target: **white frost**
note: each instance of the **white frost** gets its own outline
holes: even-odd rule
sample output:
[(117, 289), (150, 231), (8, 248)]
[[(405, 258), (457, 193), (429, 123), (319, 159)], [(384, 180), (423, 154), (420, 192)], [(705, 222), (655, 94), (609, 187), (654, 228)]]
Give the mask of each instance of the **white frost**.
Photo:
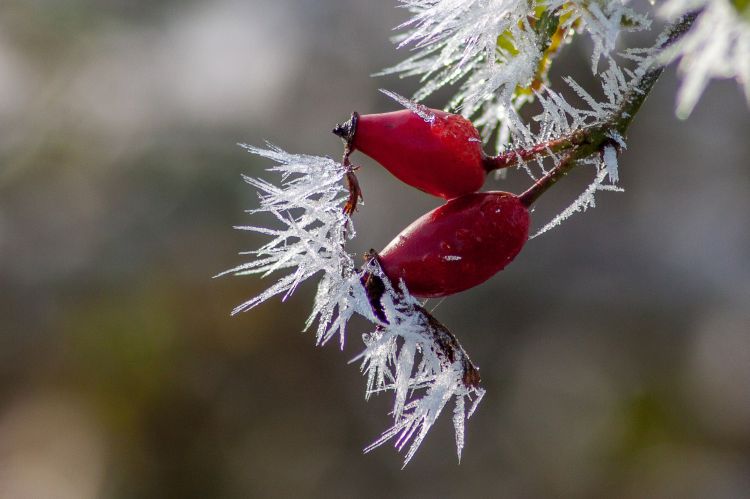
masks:
[[(339, 163), (329, 158), (288, 153), (275, 146), (269, 144), (266, 149), (245, 145), (241, 145), (250, 152), (276, 161), (278, 165), (268, 170), (282, 174), (280, 187), (261, 179), (245, 176), (245, 181), (257, 189), (260, 197), (260, 207), (248, 212), (252, 214), (265, 212), (273, 215), (282, 227), (278, 229), (254, 226), (243, 226), (238, 229), (261, 233), (273, 238), (259, 249), (244, 253), (255, 257), (251, 262), (240, 265), (222, 273), (238, 275), (260, 274), (264, 277), (276, 271), (291, 269), (288, 273), (262, 293), (235, 308), (233, 314), (248, 310), (276, 295), (283, 293), (286, 299), (304, 281), (316, 274), (323, 272), (330, 282), (330, 287), (338, 293), (344, 284), (344, 278), (353, 268), (352, 258), (344, 249), (345, 240), (354, 236), (349, 217), (344, 214), (340, 206), (347, 199), (347, 193), (343, 185), (344, 171)], [(322, 316), (329, 317), (327, 310), (321, 310)]]
[(608, 57), (615, 49), (620, 33), (644, 30), (650, 28), (651, 22), (648, 16), (639, 13), (628, 7), (626, 0), (611, 0), (607, 1), (587, 0), (554, 0), (546, 4), (552, 9), (559, 8), (561, 17), (567, 14), (565, 25), (571, 29), (579, 22), (582, 30), (588, 33), (594, 44), (591, 60), (592, 72), (596, 74), (599, 60), (603, 56)]
[(558, 226), (576, 212), (584, 212), (589, 208), (595, 207), (595, 194), (599, 191), (606, 191), (623, 192), (624, 190), (616, 186), (602, 184), (607, 174), (606, 168), (599, 170), (595, 179), (575, 201), (534, 234), (530, 239), (532, 239)]
[(609, 145), (604, 147), (602, 154), (602, 159), (605, 170), (609, 179), (612, 184), (616, 184), (619, 179), (618, 166), (617, 149), (613, 146)]
[(729, 0), (668, 0), (659, 11), (662, 16), (671, 19), (676, 19), (685, 13), (698, 9), (703, 9), (691, 30), (672, 46), (667, 49), (663, 55), (665, 62), (680, 60), (678, 70), (683, 80), (677, 99), (677, 115), (683, 118), (689, 116), (709, 81), (716, 78), (733, 78), (739, 83), (750, 104), (750, 7), (746, 6), (742, 16)]
[[(367, 395), (392, 390), (396, 396), (393, 410), (394, 424), (369, 446), (364, 449), (368, 452), (391, 440), (399, 451), (409, 446), (405, 456), (404, 466), (411, 460), (429, 431), (448, 402), (454, 401), (453, 419), (459, 460), (464, 443), (465, 420), (470, 417), (485, 392), (482, 388), (468, 386), (463, 383), (464, 369), (462, 355), (458, 351), (452, 362), (442, 356), (440, 347), (435, 342), (433, 337), (425, 332), (429, 329), (423, 315), (414, 313), (419, 303), (409, 296), (402, 283), (403, 296), (394, 302), (395, 292), (386, 280), (387, 291), (382, 301), (388, 322), (366, 337), (366, 350), (353, 360), (361, 360), (361, 368), (368, 380)], [(369, 270), (381, 276), (382, 272), (375, 266)], [(464, 406), (467, 399), (471, 403), (468, 412)]]

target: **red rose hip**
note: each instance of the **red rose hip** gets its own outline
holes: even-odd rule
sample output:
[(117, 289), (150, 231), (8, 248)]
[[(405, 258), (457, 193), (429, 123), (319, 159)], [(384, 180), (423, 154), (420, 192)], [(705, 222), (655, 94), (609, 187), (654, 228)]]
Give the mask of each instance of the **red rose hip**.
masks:
[(395, 286), (402, 278), (410, 293), (419, 297), (438, 297), (460, 292), (482, 283), (504, 268), (513, 260), (528, 239), (529, 214), (527, 209), (514, 194), (503, 192), (484, 192), (468, 194), (452, 200), (416, 220), (399, 234), (379, 255), (379, 262), (384, 272)]
[(425, 192), (442, 198), (449, 199), (479, 190), (484, 183), (486, 172), (483, 162), (485, 157), (479, 133), (470, 121), (458, 115), (426, 108), (423, 117), (409, 109), (379, 114), (361, 115), (354, 113), (350, 121), (335, 128), (333, 132), (345, 139), (350, 150), (358, 150), (377, 161), (398, 179)]

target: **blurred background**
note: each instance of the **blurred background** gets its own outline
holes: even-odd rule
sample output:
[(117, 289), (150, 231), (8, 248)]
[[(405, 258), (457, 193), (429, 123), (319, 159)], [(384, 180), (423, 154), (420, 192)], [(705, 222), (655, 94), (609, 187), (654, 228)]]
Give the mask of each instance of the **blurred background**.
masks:
[[(349, 360), (359, 352), (364, 324), (353, 325), (343, 354), (335, 345), (315, 349), (313, 334), (301, 334), (315, 288), (310, 282), (284, 304), (274, 300), (232, 319), (228, 311), (269, 284), (255, 277), (211, 279), (217, 273), (244, 261), (236, 252), (260, 246), (263, 239), (231, 227), (253, 222), (243, 210), (256, 206), (257, 196), (239, 175), (262, 175), (269, 163), (244, 153), (235, 143), (270, 140), (292, 152), (339, 156), (342, 146), (329, 130), (352, 111), (381, 112), (399, 107), (376, 91), (381, 86), (409, 96), (418, 82), (368, 76), (408, 55), (390, 45), (392, 30), (407, 14), (390, 3), (361, 0), (160, 0), (2, 0), (0, 7), (0, 498), (195, 498), (280, 497), (737, 498), (750, 496), (750, 113), (734, 82), (713, 84), (687, 122), (674, 118), (675, 74), (670, 69), (635, 120), (620, 168), (625, 194), (601, 193), (596, 208), (531, 242), (508, 269), (480, 287), (429, 306), (456, 333), (481, 369), (487, 396), (469, 425), (463, 461), (457, 465), (450, 417), (444, 414), (411, 464), (400, 472), (401, 456), (387, 446), (363, 456), (360, 450), (388, 426), (388, 396), (363, 401), (364, 381)], [(412, 220), (438, 202), (400, 184), (359, 155), (366, 204), (356, 216), (359, 236), (352, 251), (382, 247)], [(590, 171), (579, 171), (546, 196), (533, 215), (538, 227), (566, 206), (589, 181)], [(556, 85), (564, 67), (590, 86), (586, 41), (566, 47), (552, 74)], [(488, 182), (487, 188), (519, 191), (529, 184), (524, 174), (512, 174), (508, 180)], [(442, 107), (446, 93), (427, 103)]]

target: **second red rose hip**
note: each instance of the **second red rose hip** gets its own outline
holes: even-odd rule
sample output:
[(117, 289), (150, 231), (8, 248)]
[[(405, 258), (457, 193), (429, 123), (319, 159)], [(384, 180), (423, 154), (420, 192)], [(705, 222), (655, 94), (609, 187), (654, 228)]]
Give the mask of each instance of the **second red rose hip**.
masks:
[(417, 219), (390, 242), (379, 255), (379, 262), (384, 272), (395, 286), (402, 279), (411, 294), (420, 297), (436, 297), (448, 295), (468, 289), (482, 283), (504, 268), (513, 260), (528, 239), (529, 215), (527, 208), (516, 195), (505, 192), (485, 192), (469, 194), (452, 200)]

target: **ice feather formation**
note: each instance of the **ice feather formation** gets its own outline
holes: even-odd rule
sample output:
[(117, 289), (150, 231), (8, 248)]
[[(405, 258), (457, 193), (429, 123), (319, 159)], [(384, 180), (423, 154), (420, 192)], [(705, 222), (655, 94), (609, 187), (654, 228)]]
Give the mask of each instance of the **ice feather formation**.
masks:
[[(738, 81), (750, 105), (750, 6), (745, 2), (731, 2), (727, 0), (669, 0), (658, 11), (665, 18), (672, 19), (690, 11), (701, 10), (693, 28), (679, 41), (665, 51), (663, 58), (667, 61), (680, 60), (678, 70), (683, 80), (682, 85), (677, 97), (677, 114), (684, 118), (690, 114), (710, 80), (716, 78), (732, 78)], [(740, 5), (744, 5), (744, 10), (740, 12)]]
[[(442, 411), (450, 401), (454, 401), (453, 420), (459, 461), (464, 444), (464, 432), (465, 420), (473, 414), (485, 391), (471, 383), (466, 383), (466, 364), (469, 360), (461, 349), (452, 350), (452, 358), (446, 354), (445, 343), (456, 341), (445, 328), (433, 322), (422, 311), (421, 306), (402, 285), (397, 293), (379, 268), (367, 269), (384, 279), (386, 289), (382, 301), (386, 320), (382, 322), (376, 330), (364, 338), (366, 349), (354, 361), (361, 360), (361, 368), (367, 378), (366, 397), (385, 391), (393, 391), (395, 399), (393, 411), (394, 425), (383, 433), (379, 439), (364, 450), (368, 452), (394, 438), (398, 451), (409, 445), (403, 465), (408, 464)], [(466, 410), (467, 400), (470, 404)]]
[[(285, 298), (291, 294), (299, 284), (316, 274), (324, 273), (331, 291), (339, 291), (354, 267), (352, 258), (344, 249), (345, 240), (354, 236), (349, 217), (343, 213), (340, 206), (347, 196), (342, 183), (345, 173), (340, 163), (329, 158), (288, 153), (270, 144), (267, 149), (243, 145), (249, 152), (274, 160), (278, 165), (268, 170), (282, 174), (280, 187), (261, 179), (245, 176), (245, 181), (257, 189), (260, 199), (260, 207), (247, 212), (253, 214), (265, 212), (274, 216), (282, 227), (278, 229), (255, 226), (242, 226), (236, 228), (271, 236), (271, 240), (260, 248), (244, 253), (253, 257), (251, 261), (224, 272), (239, 275), (260, 274), (265, 277), (275, 272), (290, 269), (288, 273), (262, 293), (235, 308), (232, 314), (248, 310), (278, 294), (284, 293)], [(320, 310), (324, 317), (329, 317), (328, 310)]]

